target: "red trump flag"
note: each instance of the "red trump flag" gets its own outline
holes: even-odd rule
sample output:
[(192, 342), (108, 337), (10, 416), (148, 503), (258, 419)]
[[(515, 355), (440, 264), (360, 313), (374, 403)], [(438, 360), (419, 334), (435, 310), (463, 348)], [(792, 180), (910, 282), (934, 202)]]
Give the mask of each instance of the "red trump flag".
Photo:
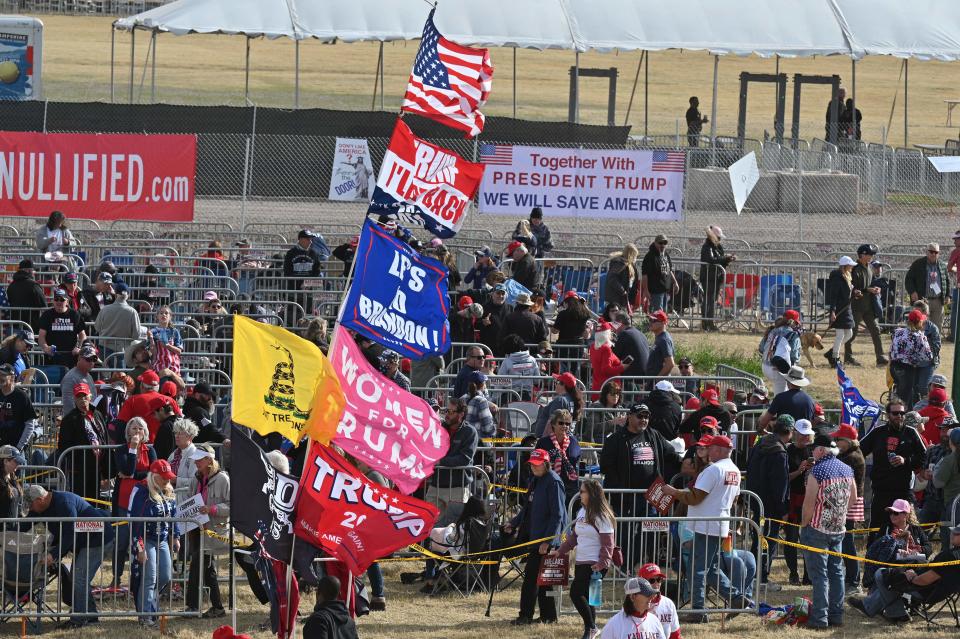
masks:
[(354, 575), (364, 572), (374, 561), (425, 538), (432, 529), (440, 513), (435, 506), (384, 487), (370, 480), (341, 456), (317, 442), (312, 442), (302, 475), (294, 529), (297, 536), (346, 564)]

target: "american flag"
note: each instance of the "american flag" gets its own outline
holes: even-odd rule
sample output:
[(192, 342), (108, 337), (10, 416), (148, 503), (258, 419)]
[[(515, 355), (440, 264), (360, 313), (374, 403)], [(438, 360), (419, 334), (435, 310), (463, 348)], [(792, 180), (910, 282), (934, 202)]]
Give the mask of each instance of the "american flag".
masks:
[(424, 28), (420, 45), (400, 110), (413, 113), (436, 120), (448, 126), (466, 131), (468, 139), (474, 137), (482, 131), (485, 119), (479, 109), (486, 101), (491, 89), (493, 69), (488, 50), (466, 47), (449, 41), (438, 32), (432, 20), (435, 10), (431, 10)]
[(489, 165), (512, 165), (513, 161), (512, 153), (513, 149), (513, 145), (481, 144), (479, 151), (479, 159), (481, 163)]
[(652, 162), (652, 170), (663, 172), (685, 172), (685, 153), (682, 151), (667, 151), (657, 150), (653, 151)]

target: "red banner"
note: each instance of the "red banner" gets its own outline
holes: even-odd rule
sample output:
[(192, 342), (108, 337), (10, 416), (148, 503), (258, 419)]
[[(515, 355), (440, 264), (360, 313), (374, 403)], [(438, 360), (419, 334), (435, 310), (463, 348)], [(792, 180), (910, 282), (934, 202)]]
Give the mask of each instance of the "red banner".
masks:
[(196, 135), (58, 134), (0, 132), (0, 215), (13, 215), (47, 217), (52, 210), (61, 210), (69, 217), (97, 219), (136, 219), (160, 221), (193, 221), (196, 163)]
[(317, 442), (312, 442), (302, 475), (294, 531), (296, 535), (346, 564), (354, 575), (362, 574), (374, 561), (425, 538), (430, 532), (440, 514), (435, 506), (384, 487), (368, 479), (341, 456)]

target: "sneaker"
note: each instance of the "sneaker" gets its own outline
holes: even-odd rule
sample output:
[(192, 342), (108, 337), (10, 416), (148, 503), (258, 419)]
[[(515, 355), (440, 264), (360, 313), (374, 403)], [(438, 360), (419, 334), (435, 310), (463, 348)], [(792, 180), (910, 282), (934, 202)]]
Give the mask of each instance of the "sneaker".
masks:
[(844, 357), (844, 364), (850, 366), (859, 367), (863, 365), (852, 356)]
[(400, 576), (401, 583), (405, 585), (409, 585), (421, 580), (424, 576), (423, 572), (402, 572)]
[(71, 630), (78, 629), (84, 627), (85, 623), (81, 620), (69, 620), (57, 626), (57, 629), (62, 630)]
[(681, 623), (688, 624), (698, 624), (707, 623), (708, 619), (706, 614), (700, 613), (682, 613), (680, 616)]
[(865, 608), (864, 598), (855, 596), (851, 597), (847, 600), (848, 605), (853, 608), (858, 610), (866, 616), (870, 616), (867, 612)]
[(545, 619), (541, 617), (535, 619), (534, 623), (545, 624), (554, 624), (558, 623), (558, 619), (557, 618), (549, 619)]
[(889, 359), (882, 355), (878, 355), (876, 359), (876, 363), (878, 367), (880, 367), (885, 366), (889, 364)]
[(911, 620), (911, 616), (908, 614), (904, 614), (906, 615), (895, 617), (889, 617), (885, 615), (884, 616), (885, 619), (893, 623), (898, 624), (909, 623)]
[(208, 619), (216, 618), (220, 618), (226, 616), (225, 610), (223, 608), (211, 607), (205, 612), (201, 616), (201, 618)]
[(510, 622), (510, 625), (516, 626), (531, 625), (535, 623), (534, 619), (530, 617), (518, 617)]
[(801, 581), (798, 573), (792, 572), (789, 576), (789, 584), (793, 586), (801, 586)]
[(381, 596), (374, 596), (371, 600), (369, 606), (370, 611), (385, 611), (386, 607), (385, 597)]

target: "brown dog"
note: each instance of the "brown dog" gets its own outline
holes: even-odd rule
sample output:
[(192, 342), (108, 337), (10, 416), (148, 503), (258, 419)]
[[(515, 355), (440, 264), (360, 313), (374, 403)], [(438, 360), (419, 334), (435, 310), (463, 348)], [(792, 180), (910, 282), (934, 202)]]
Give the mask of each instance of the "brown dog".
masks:
[(805, 331), (800, 334), (800, 341), (803, 355), (804, 355), (811, 368), (816, 368), (816, 365), (811, 356), (810, 349), (823, 350), (824, 348), (821, 335), (818, 334), (812, 331)]

